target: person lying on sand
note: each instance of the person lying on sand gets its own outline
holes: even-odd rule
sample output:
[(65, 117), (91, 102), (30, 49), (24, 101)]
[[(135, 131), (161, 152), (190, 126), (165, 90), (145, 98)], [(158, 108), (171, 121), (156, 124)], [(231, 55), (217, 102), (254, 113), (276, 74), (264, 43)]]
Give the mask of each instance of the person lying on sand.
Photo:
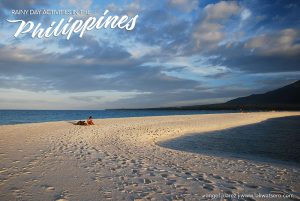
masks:
[(76, 123), (73, 124), (75, 125), (85, 125), (83, 126), (91, 125), (95, 125), (93, 121), (92, 116), (90, 116), (87, 120), (87, 122), (83, 121), (79, 121)]
[(78, 121), (78, 122), (74, 124), (76, 125), (86, 125), (88, 124), (84, 121)]
[(87, 125), (94, 125), (94, 123), (91, 115), (87, 120)]

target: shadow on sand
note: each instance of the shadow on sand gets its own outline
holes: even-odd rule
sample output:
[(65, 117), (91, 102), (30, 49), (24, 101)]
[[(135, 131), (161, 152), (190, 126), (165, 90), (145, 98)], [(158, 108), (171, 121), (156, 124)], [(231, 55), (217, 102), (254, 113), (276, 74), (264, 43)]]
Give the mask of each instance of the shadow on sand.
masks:
[(292, 117), (276, 118), (267, 120), (263, 122), (255, 124), (217, 131), (190, 135), (159, 143), (159, 145), (168, 148), (184, 151), (209, 155), (231, 157), (279, 163), (283, 163), (300, 164), (300, 116), (294, 116)]

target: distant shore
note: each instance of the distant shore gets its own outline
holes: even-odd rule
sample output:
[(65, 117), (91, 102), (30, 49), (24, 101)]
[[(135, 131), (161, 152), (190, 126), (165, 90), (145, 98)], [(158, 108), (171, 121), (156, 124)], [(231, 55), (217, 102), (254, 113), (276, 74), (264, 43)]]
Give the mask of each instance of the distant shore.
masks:
[[(188, 134), (219, 130), (257, 123), (272, 118), (300, 115), (300, 112), (254, 112), (250, 113), (237, 113), (189, 115), (100, 119), (95, 120), (96, 126), (76, 126), (68, 121), (11, 125), (0, 125), (0, 174), (0, 200), (152, 200), (197, 200), (214, 195), (240, 195), (245, 194), (252, 195), (263, 194), (282, 195), (275, 200), (288, 200), (293, 197), (300, 199), (300, 168), (279, 166), (268, 163), (256, 162), (240, 159), (211, 156), (168, 149), (155, 145), (159, 142), (176, 138)], [(264, 200), (254, 196), (253, 200)]]

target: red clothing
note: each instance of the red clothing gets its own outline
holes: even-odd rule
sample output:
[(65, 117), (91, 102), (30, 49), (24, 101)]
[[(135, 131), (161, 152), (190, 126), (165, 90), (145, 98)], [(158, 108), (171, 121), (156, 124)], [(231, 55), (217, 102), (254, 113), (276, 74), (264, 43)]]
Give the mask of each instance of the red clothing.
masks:
[(88, 119), (87, 122), (88, 125), (94, 125), (94, 123), (92, 119)]

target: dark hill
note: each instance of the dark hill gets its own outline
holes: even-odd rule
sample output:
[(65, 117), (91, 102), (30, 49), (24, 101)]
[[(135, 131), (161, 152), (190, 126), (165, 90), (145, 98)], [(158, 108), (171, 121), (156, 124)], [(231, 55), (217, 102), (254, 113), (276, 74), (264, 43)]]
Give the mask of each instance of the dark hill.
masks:
[(254, 105), (300, 105), (300, 80), (296, 82), (278, 89), (262, 94), (254, 94), (249, 96), (238, 98), (232, 100), (227, 102), (226, 104), (233, 104)]
[(237, 98), (229, 101), (225, 103), (217, 104), (202, 105), (188, 106), (178, 107), (162, 108), (165, 109), (170, 109), (193, 110), (300, 110), (300, 80), (299, 80), (291, 84), (278, 89), (261, 94), (254, 94), (249, 96)]
[(261, 94), (254, 94), (249, 96), (237, 98), (229, 101), (225, 103), (204, 105), (184, 106), (173, 107), (155, 108), (145, 108), (142, 110), (162, 110), (160, 109), (169, 110), (295, 110), (300, 111), (300, 80), (299, 80), (291, 84), (278, 89)]

